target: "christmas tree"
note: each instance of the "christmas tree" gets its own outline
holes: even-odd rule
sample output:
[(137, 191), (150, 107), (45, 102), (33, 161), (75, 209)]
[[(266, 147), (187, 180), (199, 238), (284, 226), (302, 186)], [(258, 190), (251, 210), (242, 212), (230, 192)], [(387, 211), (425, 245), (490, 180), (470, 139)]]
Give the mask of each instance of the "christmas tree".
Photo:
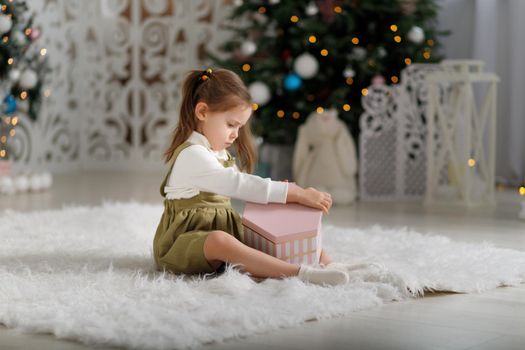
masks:
[(435, 0), (323, 0), (308, 2), (289, 0), (235, 0), (233, 10), (226, 25), (235, 35), (221, 47), (222, 55), (210, 55), (216, 64), (237, 71), (248, 86), (254, 102), (254, 131), (268, 143), (291, 144), (295, 141), (297, 128), (311, 112), (334, 108), (338, 110), (340, 118), (345, 121), (354, 135), (358, 134), (358, 118), (362, 112), (361, 99), (371, 84), (397, 84), (400, 79), (400, 71), (408, 65), (417, 62), (435, 62), (441, 59), (435, 50), (440, 46), (436, 37), (447, 33), (436, 31), (436, 19), (438, 8)]
[(15, 127), (18, 122), (17, 111), (24, 110), (32, 120), (36, 120), (41, 99), (44, 76), (48, 69), (46, 58), (46, 48), (39, 49), (32, 44), (40, 37), (40, 30), (33, 27), (33, 16), (29, 13), (26, 1), (0, 0), (0, 113), (1, 117), (0, 128), (0, 159), (7, 158), (7, 139), (15, 135)]

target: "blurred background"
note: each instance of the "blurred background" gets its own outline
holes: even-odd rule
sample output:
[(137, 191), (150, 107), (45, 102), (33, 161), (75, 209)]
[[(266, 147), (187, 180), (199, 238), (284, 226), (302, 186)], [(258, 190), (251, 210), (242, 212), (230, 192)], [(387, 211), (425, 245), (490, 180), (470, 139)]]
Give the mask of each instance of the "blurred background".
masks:
[[(57, 176), (93, 172), (102, 178), (119, 171), (130, 176), (166, 171), (160, 157), (176, 124), (181, 81), (188, 70), (221, 66), (237, 71), (249, 87), (254, 101), (254, 129), (260, 156), (257, 174), (278, 179), (293, 179), (335, 192), (353, 182), (344, 204), (359, 198), (395, 199), (424, 198), (433, 179), (429, 179), (426, 73), (453, 70), (454, 74), (466, 69), (474, 80), (478, 71), (497, 79), (493, 108), (483, 117), (483, 104), (488, 88), (474, 87), (474, 112), (482, 116), (477, 126), (466, 119), (467, 109), (453, 112), (459, 121), (450, 138), (454, 146), (447, 150), (436, 114), (436, 155), (444, 150), (443, 160), (429, 169), (439, 174), (435, 186), (445, 183), (462, 199), (464, 187), (490, 193), (489, 187), (509, 188), (515, 195), (525, 194), (525, 117), (525, 73), (521, 65), (525, 56), (525, 45), (521, 39), (525, 29), (519, 14), (525, 11), (525, 3), (517, 0), (349, 0), (345, 1), (235, 0), (224, 1), (154, 0), (112, 0), (80, 1), (51, 0), (14, 1), (1, 0), (0, 29), (0, 95), (2, 106), (0, 137), (0, 201), (5, 203), (21, 195), (52, 188)], [(327, 154), (339, 153), (331, 162), (334, 173), (341, 172), (338, 184), (307, 177), (318, 170), (322, 155), (311, 152), (322, 141), (339, 140), (333, 131), (347, 129), (346, 144)], [(438, 97), (451, 107), (462, 90), (449, 81)], [(309, 129), (324, 130), (320, 141), (310, 136), (306, 121), (324, 115), (327, 121)], [(419, 184), (413, 188), (398, 188), (401, 182)], [(476, 201), (490, 203), (492, 193)], [(460, 143), (472, 128), (472, 137)]]

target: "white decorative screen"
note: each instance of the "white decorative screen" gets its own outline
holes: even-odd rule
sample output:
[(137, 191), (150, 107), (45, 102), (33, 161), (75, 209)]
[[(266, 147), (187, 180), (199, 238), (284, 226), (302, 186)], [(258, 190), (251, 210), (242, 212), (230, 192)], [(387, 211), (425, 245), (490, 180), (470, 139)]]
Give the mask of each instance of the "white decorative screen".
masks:
[(430, 72), (441, 70), (442, 66), (431, 64), (413, 64), (402, 71), (400, 84), (391, 86), (381, 85), (373, 85), (368, 88), (368, 94), (361, 99), (364, 111), (360, 119), (361, 132), (359, 139), (360, 167), (360, 199), (380, 199), (419, 198), (424, 195), (426, 184), (426, 136), (425, 117), (426, 105), (428, 98), (425, 83), (425, 75)]
[(209, 63), (205, 55), (206, 50), (216, 53), (218, 45), (230, 34), (220, 28), (229, 9), (222, 1), (206, 0), (32, 0), (27, 3), (35, 14), (35, 25), (42, 29), (42, 37), (34, 44), (47, 49), (51, 71), (46, 84), (50, 94), (45, 98), (37, 123), (31, 121), (20, 111), (16, 135), (10, 141), (15, 168), (38, 170), (42, 168), (58, 171), (65, 171), (78, 168), (141, 169), (162, 168), (161, 155), (176, 122), (181, 80), (187, 70), (194, 68), (200, 69)]

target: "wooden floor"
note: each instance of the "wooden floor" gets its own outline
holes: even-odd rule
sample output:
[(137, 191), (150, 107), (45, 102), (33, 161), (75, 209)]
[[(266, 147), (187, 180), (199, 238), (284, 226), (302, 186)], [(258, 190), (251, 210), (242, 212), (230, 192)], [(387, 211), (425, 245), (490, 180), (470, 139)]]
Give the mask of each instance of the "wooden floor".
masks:
[[(296, 328), (287, 329), (220, 344), (212, 344), (202, 348), (207, 350), (228, 349), (471, 349), (525, 349), (525, 284), (514, 288), (500, 288), (479, 294), (438, 294), (404, 302), (393, 303), (377, 308), (356, 312), (349, 317), (310, 322)], [(417, 202), (361, 203), (347, 207), (334, 207), (323, 222), (341, 226), (366, 228), (374, 223), (389, 227), (409, 227), (421, 232), (430, 232), (447, 236), (455, 240), (473, 242), (491, 241), (497, 246), (525, 250), (525, 221), (517, 219), (521, 198), (514, 192), (497, 192), (497, 206), (466, 209), (455, 206), (442, 205), (426, 207)], [(104, 201), (122, 201), (133, 200), (152, 203), (161, 203), (158, 187), (163, 174), (138, 174), (91, 172), (56, 176), (52, 189), (46, 192), (5, 197), (0, 197), (0, 210), (9, 209), (26, 211), (59, 208), (69, 205), (97, 205)], [(0, 350), (25, 349), (91, 349), (81, 344), (56, 339), (50, 335), (25, 335), (0, 327)], [(242, 204), (234, 203), (239, 208)]]

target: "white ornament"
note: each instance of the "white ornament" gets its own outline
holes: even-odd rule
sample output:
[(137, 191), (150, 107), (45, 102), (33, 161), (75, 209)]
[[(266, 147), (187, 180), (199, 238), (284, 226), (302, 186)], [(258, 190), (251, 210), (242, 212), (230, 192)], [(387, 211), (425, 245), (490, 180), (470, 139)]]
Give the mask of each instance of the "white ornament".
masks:
[(271, 96), (269, 87), (264, 83), (259, 81), (250, 84), (248, 88), (251, 96), (254, 102), (262, 106), (263, 105), (265, 104), (270, 100)]
[(377, 51), (378, 55), (378, 57), (382, 58), (386, 57), (387, 53), (386, 49), (383, 47), (379, 47)]
[(234, 3), (234, 6), (238, 7), (243, 5), (243, 0), (234, 0), (233, 5)]
[(35, 87), (38, 81), (38, 77), (36, 73), (32, 70), (30, 69), (26, 69), (21, 74), (19, 83), (22, 88), (26, 89), (30, 89)]
[(11, 71), (10, 69), (9, 75), (8, 73), (9, 79), (13, 82), (17, 82), (20, 77), (20, 70), (16, 69), (12, 69)]
[(306, 14), (309, 16), (313, 16), (317, 14), (319, 10), (315, 3), (313, 2), (312, 2), (308, 4), (305, 10)]
[(355, 75), (356, 74), (354, 69), (350, 67), (346, 67), (343, 72), (343, 76), (346, 78), (353, 78)]
[(356, 59), (361, 60), (365, 58), (367, 53), (366, 49), (362, 47), (356, 47), (352, 49), (351, 57)]
[(269, 2), (271, 5), (275, 5), (280, 3), (280, 0), (269, 0)]
[(15, 193), (16, 191), (13, 180), (10, 176), (0, 176), (0, 194), (7, 194), (7, 195)]
[(43, 188), (42, 179), (40, 174), (34, 173), (36, 174), (32, 174), (29, 178), (29, 189), (32, 191), (39, 191)]
[(253, 55), (256, 52), (257, 48), (256, 44), (252, 41), (250, 40), (246, 40), (248, 41), (244, 41), (241, 45), (241, 51), (244, 55), (249, 56)]
[(14, 182), (14, 186), (18, 192), (25, 192), (28, 190), (29, 186), (29, 181), (27, 176), (25, 175), (20, 175), (17, 177), (15, 177)]
[(10, 31), (12, 27), (12, 20), (9, 16), (5, 15), (0, 15), (0, 35), (4, 34)]
[(317, 59), (312, 55), (308, 53), (304, 53), (297, 57), (294, 63), (293, 67), (295, 71), (300, 76), (305, 79), (308, 79), (313, 77), (317, 74), (319, 66)]
[(53, 181), (51, 173), (47, 172), (45, 172), (41, 174), (42, 187), (47, 189), (51, 187)]
[(408, 33), (407, 36), (410, 41), (416, 44), (419, 44), (423, 42), (425, 38), (424, 32), (423, 29), (417, 26), (413, 26)]

